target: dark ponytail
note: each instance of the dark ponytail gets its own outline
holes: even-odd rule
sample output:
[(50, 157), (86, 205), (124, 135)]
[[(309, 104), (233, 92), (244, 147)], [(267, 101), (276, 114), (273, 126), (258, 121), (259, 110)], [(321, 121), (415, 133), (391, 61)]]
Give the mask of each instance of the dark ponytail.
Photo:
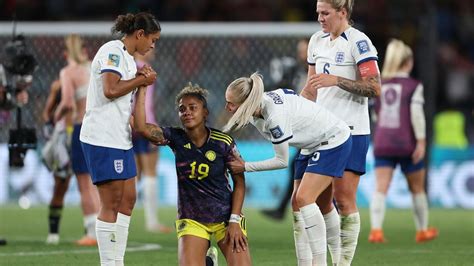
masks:
[(161, 27), (159, 23), (152, 14), (144, 12), (133, 14), (129, 13), (124, 15), (119, 15), (116, 20), (114, 25), (111, 30), (113, 34), (119, 33), (120, 34), (129, 35), (140, 29), (144, 30), (145, 35), (156, 33), (161, 31)]

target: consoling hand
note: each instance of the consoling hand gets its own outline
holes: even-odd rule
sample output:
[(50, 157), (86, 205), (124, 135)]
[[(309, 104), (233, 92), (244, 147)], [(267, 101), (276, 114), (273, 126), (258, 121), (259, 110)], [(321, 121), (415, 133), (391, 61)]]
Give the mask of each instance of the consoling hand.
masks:
[(245, 172), (245, 162), (240, 156), (240, 154), (235, 154), (234, 152), (234, 160), (230, 162), (229, 161), (227, 165), (231, 172), (233, 174), (240, 174)]

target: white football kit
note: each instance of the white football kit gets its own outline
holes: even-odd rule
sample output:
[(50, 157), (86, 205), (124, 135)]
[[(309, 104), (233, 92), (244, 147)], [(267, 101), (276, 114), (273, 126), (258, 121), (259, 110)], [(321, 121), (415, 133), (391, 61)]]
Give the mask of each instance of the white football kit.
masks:
[(302, 149), (301, 153), (306, 155), (311, 154), (318, 150), (327, 150), (338, 146), (345, 142), (350, 136), (350, 131), (348, 127), (345, 123), (330, 112), (311, 101), (303, 97), (296, 95), (293, 90), (283, 89), (277, 89), (277, 90), (266, 92), (263, 97), (262, 112), (264, 119), (252, 117), (251, 122), (266, 139), (270, 140), (274, 144), (279, 144), (288, 141), (289, 145), (297, 148)]
[(103, 45), (99, 50), (93, 60), (91, 66), (91, 76), (87, 94), (87, 98), (86, 111), (83, 122), (80, 136), (80, 140), (85, 143), (97, 146), (127, 150), (132, 148), (131, 133), (131, 128), (129, 124), (129, 120), (131, 115), (131, 104), (134, 91), (123, 96), (109, 100), (104, 94), (103, 81), (101, 75), (105, 72), (113, 72), (121, 76), (121, 80), (129, 80), (135, 78), (137, 68), (133, 56), (128, 53), (122, 41), (118, 40), (114, 40)]
[[(315, 70), (317, 74), (324, 73), (342, 77), (352, 80), (357, 80), (359, 74), (358, 65), (364, 62), (378, 59), (376, 49), (370, 40), (365, 34), (354, 28), (350, 27), (337, 38), (333, 40), (330, 39), (330, 34), (320, 31), (312, 35), (309, 43), (307, 56), (308, 64), (315, 66)], [(352, 129), (352, 135), (366, 135), (370, 134), (370, 129), (368, 107), (368, 98), (348, 92), (336, 86), (323, 88), (318, 90), (317, 103), (333, 113), (338, 117), (346, 122), (348, 126)]]

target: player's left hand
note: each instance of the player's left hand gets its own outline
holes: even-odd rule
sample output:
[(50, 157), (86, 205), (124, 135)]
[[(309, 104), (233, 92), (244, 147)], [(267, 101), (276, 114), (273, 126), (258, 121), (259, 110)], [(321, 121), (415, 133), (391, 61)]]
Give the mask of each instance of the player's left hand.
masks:
[(316, 74), (311, 76), (309, 80), (310, 83), (313, 88), (317, 90), (325, 87), (328, 87), (337, 85), (337, 76), (332, 75), (322, 73), (324, 74)]
[(422, 141), (417, 141), (417, 143), (414, 151), (412, 154), (412, 162), (415, 164), (419, 163), (420, 161), (424, 159), (426, 151), (426, 144), (424, 140), (420, 140)]
[(223, 243), (231, 246), (234, 253), (239, 253), (246, 250), (248, 245), (247, 240), (241, 229), (239, 224), (237, 223), (230, 222), (227, 228), (226, 234)]

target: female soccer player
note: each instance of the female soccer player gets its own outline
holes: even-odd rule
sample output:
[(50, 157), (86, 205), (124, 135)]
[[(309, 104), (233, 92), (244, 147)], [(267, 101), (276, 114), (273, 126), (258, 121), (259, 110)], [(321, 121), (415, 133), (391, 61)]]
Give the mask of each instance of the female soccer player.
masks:
[(329, 205), (332, 200), (331, 185), (334, 177), (342, 177), (350, 152), (352, 141), (349, 129), (345, 123), (326, 110), (315, 103), (297, 95), (290, 89), (280, 89), (264, 93), (264, 85), (261, 75), (254, 73), (249, 78), (243, 77), (234, 80), (228, 87), (225, 94), (227, 111), (233, 114), (225, 127), (224, 131), (237, 130), (250, 123), (254, 125), (266, 139), (272, 141), (276, 157), (267, 160), (255, 162), (245, 162), (239, 158), (229, 164), (234, 172), (273, 170), (288, 167), (289, 145), (302, 149), (295, 162), (294, 189), (292, 200), (292, 205), (294, 213), (294, 226), (295, 244), (298, 256), (298, 265), (326, 265), (326, 228), (324, 218), (319, 208), (316, 204)]
[(86, 105), (87, 88), (89, 84), (90, 68), (90, 63), (84, 51), (81, 38), (76, 34), (72, 34), (65, 38), (67, 66), (62, 69), (60, 73), (61, 95), (61, 101), (55, 112), (55, 121), (59, 120), (66, 114), (71, 114), (72, 120), (67, 122), (66, 128), (73, 128), (71, 142), (71, 156), (72, 168), (76, 176), (81, 199), (81, 204), (84, 220), (85, 236), (76, 242), (78, 245), (87, 246), (97, 246), (95, 227), (95, 223), (99, 209), (99, 198), (97, 190), (93, 185), (87, 167), (79, 140), (79, 135), (83, 118), (85, 113)]
[[(158, 206), (157, 174), (156, 169), (159, 156), (159, 149), (142, 136), (133, 132), (132, 135), (132, 140), (136, 163), (138, 168), (138, 178), (141, 179), (143, 195), (142, 195), (145, 218), (145, 226), (148, 231), (153, 232), (170, 233), (172, 229), (159, 223), (157, 210)], [(156, 124), (156, 121), (154, 111), (154, 102), (153, 102), (155, 86), (152, 83), (147, 89), (145, 104), (145, 109), (147, 113), (147, 122)], [(144, 57), (137, 52), (134, 56), (137, 63), (137, 67), (141, 68), (146, 65), (149, 65), (151, 60), (154, 58), (154, 51), (150, 50)]]
[[(351, 154), (342, 179), (334, 179), (334, 195), (340, 214), (341, 255), (339, 265), (350, 265), (356, 249), (360, 226), (360, 218), (356, 203), (356, 193), (360, 178), (365, 173), (366, 155), (368, 150), (370, 133), (368, 109), (368, 98), (377, 96), (380, 91), (380, 76), (377, 64), (377, 52), (370, 40), (365, 34), (352, 27), (350, 21), (354, 0), (318, 0), (316, 10), (322, 29), (311, 36), (308, 51), (308, 61), (309, 65), (306, 84), (301, 95), (311, 100), (317, 100), (317, 103), (331, 111), (339, 118), (345, 121), (351, 130), (353, 140)], [(331, 219), (336, 223), (328, 226), (339, 225), (339, 221)]]
[[(108, 42), (101, 47), (93, 59), (91, 67), (91, 76), (87, 96), (86, 111), (80, 133), (80, 139), (88, 169), (91, 175), (92, 181), (98, 188), (101, 206), (96, 222), (96, 229), (101, 265), (123, 265), (124, 256), (127, 242), (130, 218), (136, 199), (135, 179), (136, 173), (136, 167), (133, 154), (130, 125), (132, 93), (137, 87), (150, 85), (156, 80), (156, 73), (149, 67), (144, 67), (138, 74), (133, 55), (136, 51), (143, 55), (155, 46), (155, 42), (159, 39), (161, 30), (160, 25), (150, 13), (139, 13), (118, 16), (112, 29), (113, 33), (123, 33), (123, 39)], [(141, 75), (146, 70), (147, 75)]]
[(373, 243), (385, 243), (382, 227), (385, 213), (385, 198), (396, 166), (400, 163), (402, 171), (406, 177), (413, 197), (413, 204), (415, 223), (417, 232), (415, 239), (417, 243), (431, 240), (437, 237), (438, 231), (434, 228), (428, 228), (428, 202), (425, 190), (425, 170), (424, 161), (426, 146), (426, 124), (423, 109), (424, 98), (423, 93), (423, 85), (418, 80), (408, 77), (413, 67), (413, 54), (411, 48), (401, 41), (394, 39), (388, 44), (386, 52), (382, 74), (383, 78), (381, 96), (376, 99), (376, 108), (377, 122), (375, 130), (374, 145), (376, 185), (376, 190), (371, 201), (370, 211), (371, 217), (371, 231), (368, 240)]
[(246, 224), (245, 219), (242, 215), (242, 209), (245, 193), (245, 180), (243, 174), (232, 174), (233, 186), (233, 192), (228, 181), (228, 163), (234, 159), (237, 149), (232, 137), (217, 130), (207, 127), (206, 123), (209, 112), (206, 97), (207, 91), (191, 84), (179, 92), (176, 98), (178, 112), (183, 128), (163, 127), (146, 123), (145, 106), (146, 88), (139, 88), (134, 116), (135, 120), (134, 129), (148, 139), (154, 143), (162, 143), (166, 141), (175, 154), (178, 180), (178, 219), (175, 224), (178, 236), (178, 251), (179, 265), (205, 265), (206, 255), (211, 237), (214, 236), (229, 265), (252, 265), (246, 235)]
[(46, 244), (57, 245), (59, 242), (59, 231), (60, 223), (64, 201), (64, 197), (67, 191), (72, 173), (68, 143), (69, 136), (66, 135), (73, 132), (67, 132), (66, 127), (66, 120), (70, 120), (71, 114), (69, 114), (53, 124), (54, 113), (61, 100), (61, 86), (58, 78), (51, 83), (50, 91), (42, 114), (42, 118), (45, 123), (43, 134), (48, 140), (42, 150), (42, 160), (49, 170), (53, 172), (54, 180), (53, 194), (49, 206), (48, 220), (49, 232), (46, 240)]

